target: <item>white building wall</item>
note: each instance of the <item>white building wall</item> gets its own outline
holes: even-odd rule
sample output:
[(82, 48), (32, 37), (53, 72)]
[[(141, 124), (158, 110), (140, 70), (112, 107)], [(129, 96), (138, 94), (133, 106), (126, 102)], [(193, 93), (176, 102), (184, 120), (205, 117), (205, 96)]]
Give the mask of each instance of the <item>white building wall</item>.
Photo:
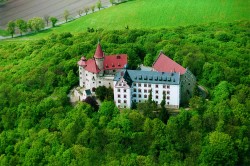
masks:
[(79, 83), (80, 87), (84, 87), (85, 85), (86, 78), (85, 75), (85, 69), (83, 67), (79, 66)]
[(117, 107), (122, 108), (130, 108), (132, 104), (131, 95), (131, 88), (127, 85), (128, 84), (124, 85), (125, 82), (121, 82), (121, 86), (119, 86), (120, 81), (117, 85), (117, 83), (118, 82), (114, 81), (114, 84), (113, 84), (115, 88), (114, 89), (114, 100)]
[(157, 104), (160, 104), (163, 99), (163, 91), (165, 91), (166, 95), (166, 107), (177, 108), (179, 108), (180, 100), (180, 86), (178, 85), (157, 84), (143, 83), (133, 83), (133, 85), (131, 89), (132, 97), (132, 101), (136, 102), (136, 103), (140, 102), (144, 102), (147, 101), (150, 93), (150, 90), (152, 90), (152, 100), (153, 100), (157, 102)]

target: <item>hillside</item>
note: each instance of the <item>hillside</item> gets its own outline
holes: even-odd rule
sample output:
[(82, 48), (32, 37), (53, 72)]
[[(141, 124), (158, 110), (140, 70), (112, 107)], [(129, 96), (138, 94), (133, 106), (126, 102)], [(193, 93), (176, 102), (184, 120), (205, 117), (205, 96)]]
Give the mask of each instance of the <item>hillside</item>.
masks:
[(47, 36), (52, 33), (70, 32), (72, 33), (85, 32), (89, 28), (109, 30), (121, 30), (126, 28), (133, 29), (140, 29), (172, 27), (201, 24), (206, 24), (212, 22), (231, 22), (237, 20), (250, 20), (250, 1), (242, 0), (222, 0), (224, 1), (212, 0), (203, 1), (191, 0), (187, 1), (181, 0), (142, 0), (134, 0), (120, 4), (93, 14), (90, 14), (74, 21), (60, 26), (56, 28), (50, 29), (41, 33), (30, 36), (29, 38), (35, 38)]
[[(243, 165), (250, 165), (249, 155), (250, 151), (250, 117), (249, 58), (250, 50), (249, 21), (226, 23), (213, 23), (201, 26), (192, 26), (153, 30), (126, 30), (87, 32), (74, 35), (69, 33), (53, 34), (46, 39), (31, 41), (15, 42), (0, 44), (0, 157), (0, 165), (137, 165)], [(83, 54), (89, 59), (93, 54), (97, 42), (100, 36), (103, 50), (108, 54), (127, 53), (129, 57), (129, 66), (133, 68), (142, 63), (150, 65), (161, 50), (183, 66), (188, 67), (197, 76), (198, 82), (209, 90), (210, 96), (206, 101), (197, 94), (189, 103), (190, 111), (181, 110), (179, 115), (169, 117), (165, 122), (161, 117), (154, 113), (158, 108), (151, 109), (153, 116), (148, 117), (144, 110), (148, 107), (147, 103), (143, 103), (134, 110), (124, 110), (120, 112), (111, 101), (107, 101), (102, 104), (97, 112), (86, 103), (80, 102), (74, 107), (70, 104), (67, 95), (72, 87), (78, 85), (78, 69), (76, 63)]]

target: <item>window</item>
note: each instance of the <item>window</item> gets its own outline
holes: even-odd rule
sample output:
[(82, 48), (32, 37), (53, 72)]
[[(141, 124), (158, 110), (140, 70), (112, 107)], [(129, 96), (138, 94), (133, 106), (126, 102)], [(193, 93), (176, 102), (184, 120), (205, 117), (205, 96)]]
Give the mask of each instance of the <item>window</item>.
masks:
[(126, 89), (124, 89), (124, 92), (126, 92)]
[(147, 98), (147, 95), (144, 95), (144, 98)]
[(157, 100), (159, 98), (157, 94), (156, 97)]
[(167, 105), (169, 105), (169, 102), (167, 102)]
[(148, 84), (148, 87), (151, 87), (151, 84)]
[(115, 70), (112, 71), (115, 72)]
[(123, 107), (126, 108), (126, 106)]
[(118, 103), (121, 103), (121, 100), (118, 100)]
[(144, 89), (144, 93), (147, 93), (147, 91), (148, 90)]
[(170, 98), (170, 96), (167, 96), (167, 100), (171, 99)]
[(141, 98), (141, 94), (139, 94), (138, 97)]
[(120, 84), (119, 82), (119, 86), (122, 86), (121, 82)]
[(127, 100), (124, 100), (125, 105), (127, 102)]
[(118, 98), (120, 98), (120, 94), (118, 94)]
[(117, 89), (118, 92), (120, 92), (120, 89)]
[(134, 89), (134, 92), (136, 92), (136, 89)]
[(137, 102), (141, 102), (141, 100), (140, 100)]
[(125, 98), (128, 96), (124, 95), (124, 99)]
[(166, 88), (165, 84), (164, 86), (163, 84), (163, 88)]
[(133, 94), (133, 97), (136, 97), (136, 94)]
[(136, 83), (133, 83), (133, 86), (136, 86)]
[(170, 94), (170, 91), (167, 91), (167, 94)]
[(155, 87), (158, 88), (158, 84), (156, 84)]
[(167, 85), (167, 89), (171, 88), (169, 87), (171, 86)]
[(141, 92), (141, 89), (138, 89), (138, 92)]
[(101, 81), (99, 81), (99, 84), (101, 84)]
[(158, 90), (156, 90), (155, 93), (158, 94)]
[(139, 82), (138, 87), (141, 87), (141, 84)]
[(79, 73), (82, 74), (82, 72)]
[(147, 84), (144, 84), (144, 87), (147, 87)]

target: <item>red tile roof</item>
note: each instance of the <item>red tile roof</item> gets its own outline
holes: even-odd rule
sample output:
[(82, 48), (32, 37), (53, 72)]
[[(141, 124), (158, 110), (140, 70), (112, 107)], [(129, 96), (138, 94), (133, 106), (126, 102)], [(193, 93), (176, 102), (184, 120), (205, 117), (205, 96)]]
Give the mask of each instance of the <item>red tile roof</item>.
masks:
[(94, 58), (103, 58), (104, 56), (104, 54), (101, 47), (100, 43), (98, 43), (95, 54), (94, 53)]
[(86, 61), (87, 66), (85, 67), (85, 71), (86, 70), (93, 73), (99, 73), (100, 71), (98, 68), (94, 59), (88, 59), (90, 60)]
[(104, 63), (104, 70), (122, 69), (127, 63), (127, 55), (125, 54), (119, 54), (117, 55), (113, 55), (105, 56)]
[(86, 62), (87, 61), (85, 57), (83, 56), (79, 62), (78, 60), (78, 65), (84, 67), (87, 65)]
[(162, 53), (161, 52), (157, 59), (154, 63), (153, 65), (153, 69), (160, 72), (180, 72), (180, 74), (184, 74), (186, 71), (186, 69), (171, 59), (167, 56)]

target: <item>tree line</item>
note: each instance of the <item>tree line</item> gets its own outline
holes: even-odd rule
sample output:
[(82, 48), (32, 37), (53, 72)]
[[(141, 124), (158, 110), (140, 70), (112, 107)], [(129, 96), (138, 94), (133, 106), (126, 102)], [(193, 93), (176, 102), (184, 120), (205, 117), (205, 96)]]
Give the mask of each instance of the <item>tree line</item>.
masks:
[[(44, 15), (44, 17), (36, 17), (29, 19), (31, 20), (26, 21), (22, 19), (12, 20), (8, 22), (6, 31), (7, 30), (11, 35), (12, 37), (12, 39), (17, 29), (22, 37), (23, 33), (30, 32), (40, 32), (38, 31), (45, 29), (45, 23), (48, 28), (50, 22), (52, 24), (50, 25), (54, 28), (59, 20), (59, 19), (55, 17), (47, 15)], [(80, 18), (84, 12), (86, 16), (88, 14), (90, 10), (94, 13), (96, 8), (97, 8), (100, 10), (103, 6), (101, 0), (99, 0), (97, 3), (89, 7), (90, 6), (86, 6), (82, 9), (78, 9), (77, 12)], [(67, 22), (68, 22), (70, 18), (70, 13), (68, 10), (64, 10), (63, 17), (66, 23)], [(110, 0), (110, 2), (112, 5), (116, 3), (120, 3), (124, 1), (120, 1), (116, 2), (115, 0)]]
[[(249, 43), (250, 45), (248, 30), (250, 26), (249, 20), (229, 23), (213, 23), (202, 25), (153, 30), (122, 30), (110, 31), (100, 30), (72, 35), (71, 33), (51, 34), (48, 38), (31, 41), (0, 43), (0, 161), (0, 165), (151, 165), (249, 165), (250, 115)], [(150, 66), (161, 51), (185, 67), (189, 68), (197, 77), (198, 83), (206, 87), (210, 93), (206, 100), (197, 93), (189, 102), (189, 110), (180, 109), (180, 114), (170, 116), (165, 108), (157, 105), (150, 98), (147, 102), (139, 104), (133, 109), (119, 110), (112, 100), (112, 96), (109, 89), (103, 94), (101, 89), (99, 95), (104, 101), (99, 106), (91, 99), (72, 106), (67, 96), (69, 92), (73, 87), (78, 85), (78, 71), (77, 62), (83, 54), (87, 58), (92, 58), (98, 39), (101, 39), (102, 47), (105, 53), (110, 54), (127, 53), (130, 67), (134, 69), (144, 61)]]

